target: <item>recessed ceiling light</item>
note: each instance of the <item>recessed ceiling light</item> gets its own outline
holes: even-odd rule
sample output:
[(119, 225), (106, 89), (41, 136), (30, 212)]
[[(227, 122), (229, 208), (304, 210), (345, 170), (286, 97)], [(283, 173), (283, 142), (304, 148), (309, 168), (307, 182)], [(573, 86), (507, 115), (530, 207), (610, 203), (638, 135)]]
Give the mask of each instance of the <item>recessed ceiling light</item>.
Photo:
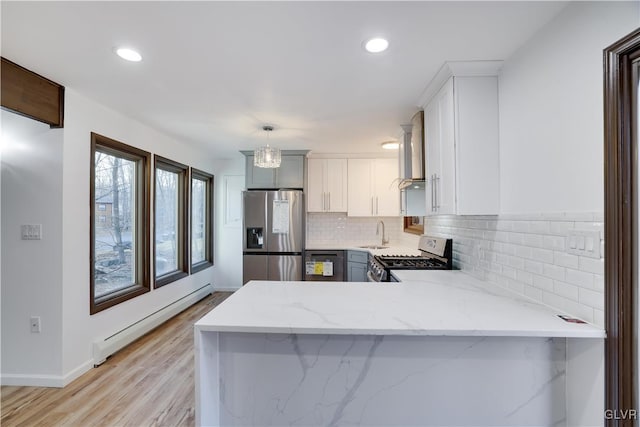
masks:
[(379, 53), (384, 51), (388, 48), (389, 42), (383, 38), (377, 37), (367, 40), (364, 46), (367, 51), (371, 53)]
[(393, 141), (386, 141), (388, 142), (384, 142), (381, 144), (383, 149), (392, 150), (399, 149), (399, 142)]
[(142, 60), (142, 56), (136, 51), (132, 49), (128, 48), (117, 48), (115, 51), (117, 55), (123, 59), (133, 62), (138, 62)]

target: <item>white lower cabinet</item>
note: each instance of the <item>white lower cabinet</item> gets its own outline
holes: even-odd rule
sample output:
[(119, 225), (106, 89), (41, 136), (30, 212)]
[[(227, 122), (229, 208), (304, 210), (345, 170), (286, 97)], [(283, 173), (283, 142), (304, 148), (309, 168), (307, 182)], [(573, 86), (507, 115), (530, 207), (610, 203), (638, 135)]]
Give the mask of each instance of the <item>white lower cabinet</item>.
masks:
[(400, 216), (400, 195), (398, 187), (398, 159), (388, 159), (348, 159), (348, 215), (365, 217), (378, 216)]

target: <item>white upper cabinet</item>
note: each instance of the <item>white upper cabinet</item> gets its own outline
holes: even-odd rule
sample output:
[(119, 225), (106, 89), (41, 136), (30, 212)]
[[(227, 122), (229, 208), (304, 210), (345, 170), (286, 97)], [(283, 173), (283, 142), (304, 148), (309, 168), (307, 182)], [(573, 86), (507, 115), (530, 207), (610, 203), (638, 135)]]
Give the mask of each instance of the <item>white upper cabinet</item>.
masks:
[(397, 184), (398, 174), (398, 159), (348, 159), (348, 216), (400, 216), (400, 195)]
[[(455, 75), (448, 78), (435, 95), (431, 97), (425, 107), (425, 130), (426, 158), (425, 170), (427, 215), (451, 214), (462, 215), (490, 215), (499, 213), (499, 140), (498, 117), (498, 81), (495, 75)], [(493, 61), (479, 61), (484, 63)]]
[(308, 172), (307, 181), (307, 208), (308, 212), (347, 212), (347, 159), (308, 159), (307, 168)]

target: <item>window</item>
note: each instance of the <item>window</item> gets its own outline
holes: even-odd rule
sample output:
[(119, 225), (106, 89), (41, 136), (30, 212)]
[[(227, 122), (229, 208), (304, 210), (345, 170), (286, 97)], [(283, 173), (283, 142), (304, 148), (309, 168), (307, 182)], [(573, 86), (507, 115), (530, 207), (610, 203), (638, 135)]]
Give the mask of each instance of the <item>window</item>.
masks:
[(213, 265), (213, 240), (212, 236), (213, 224), (213, 190), (214, 176), (192, 168), (191, 173), (191, 272), (197, 272)]
[(154, 249), (155, 287), (163, 286), (187, 275), (188, 271), (187, 220), (187, 208), (188, 186), (187, 175), (188, 167), (173, 161), (155, 155), (155, 196), (154, 211), (155, 218), (154, 225), (155, 241)]
[[(91, 296), (90, 313), (95, 313), (149, 291), (149, 233), (149, 183), (150, 153), (100, 135), (91, 133), (91, 167), (90, 206), (91, 212), (90, 239), (90, 268)], [(97, 200), (104, 206), (108, 200), (110, 206), (109, 221), (103, 220), (104, 215), (96, 215)]]
[(106, 205), (104, 204), (99, 204), (98, 206), (98, 210), (102, 211), (106, 211)]

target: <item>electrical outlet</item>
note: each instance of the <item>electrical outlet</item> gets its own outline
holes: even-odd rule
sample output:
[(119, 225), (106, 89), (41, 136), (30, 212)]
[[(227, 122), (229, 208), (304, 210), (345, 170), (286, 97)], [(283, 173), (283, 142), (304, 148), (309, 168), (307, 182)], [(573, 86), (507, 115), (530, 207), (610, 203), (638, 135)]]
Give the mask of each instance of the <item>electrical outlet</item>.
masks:
[(30, 329), (32, 333), (40, 333), (41, 331), (41, 318), (38, 316), (32, 316), (30, 319)]

